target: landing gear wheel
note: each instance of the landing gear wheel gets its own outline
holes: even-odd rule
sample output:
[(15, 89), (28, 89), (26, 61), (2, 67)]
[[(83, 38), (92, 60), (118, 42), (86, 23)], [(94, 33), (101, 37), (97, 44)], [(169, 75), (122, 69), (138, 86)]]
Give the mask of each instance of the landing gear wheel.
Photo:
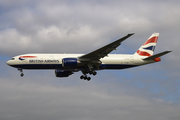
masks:
[(80, 78), (80, 79), (84, 79), (84, 78), (83, 74)]
[(97, 73), (97, 72), (93, 70), (88, 70), (90, 71), (82, 71), (83, 75), (79, 77), (81, 78), (79, 79), (83, 79), (89, 81), (91, 80), (91, 77), (88, 77), (87, 74), (94, 75), (98, 74)]
[(94, 76), (98, 73), (94, 71), (93, 74)]
[(88, 79), (87, 78), (87, 76), (84, 76), (84, 80)]
[(87, 77), (87, 81), (90, 81), (91, 79), (91, 77)]
[(21, 73), (20, 76), (23, 77), (24, 75), (24, 73)]
[(89, 81), (91, 80), (91, 77), (88, 77), (83, 75), (79, 78), (82, 79)]

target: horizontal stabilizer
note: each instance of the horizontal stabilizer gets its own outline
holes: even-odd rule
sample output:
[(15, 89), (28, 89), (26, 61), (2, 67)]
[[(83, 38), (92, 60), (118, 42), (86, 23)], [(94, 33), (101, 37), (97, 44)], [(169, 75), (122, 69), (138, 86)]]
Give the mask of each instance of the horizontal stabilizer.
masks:
[(164, 51), (164, 52), (151, 56), (144, 59), (142, 60), (154, 60), (154, 59), (162, 56), (172, 51)]

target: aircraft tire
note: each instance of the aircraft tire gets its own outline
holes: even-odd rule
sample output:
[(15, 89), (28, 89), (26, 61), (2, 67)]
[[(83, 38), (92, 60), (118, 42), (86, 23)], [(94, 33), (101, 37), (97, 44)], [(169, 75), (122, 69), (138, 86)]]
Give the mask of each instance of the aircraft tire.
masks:
[(23, 77), (24, 75), (24, 73), (21, 73), (20, 76)]
[(80, 78), (80, 79), (84, 79), (84, 78), (83, 74)]
[(94, 76), (98, 73), (94, 71), (93, 74)]
[(91, 77), (87, 77), (87, 81), (90, 81), (91, 79)]

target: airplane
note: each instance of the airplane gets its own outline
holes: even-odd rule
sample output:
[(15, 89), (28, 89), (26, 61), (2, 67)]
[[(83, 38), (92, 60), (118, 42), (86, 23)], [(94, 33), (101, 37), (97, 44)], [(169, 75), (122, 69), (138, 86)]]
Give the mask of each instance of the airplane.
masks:
[(160, 57), (172, 51), (165, 51), (155, 55), (153, 55), (159, 35), (159, 33), (153, 33), (143, 45), (133, 54), (108, 54), (117, 48), (122, 42), (134, 34), (133, 32), (132, 34), (128, 34), (125, 36), (117, 40), (98, 49), (86, 54), (25, 54), (16, 56), (11, 59), (12, 60), (7, 61), (7, 65), (17, 68), (21, 72), (20, 76), (22, 77), (24, 76), (23, 69), (54, 69), (56, 77), (67, 77), (71, 75), (75, 72), (81, 71), (83, 75), (80, 76), (80, 79), (83, 79), (88, 81), (91, 80), (91, 77), (88, 77), (87, 74), (93, 75), (95, 76), (96, 75), (98, 70), (103, 70), (108, 69), (106, 70), (117, 69), (115, 70), (130, 68), (148, 64), (157, 62), (162, 61)]

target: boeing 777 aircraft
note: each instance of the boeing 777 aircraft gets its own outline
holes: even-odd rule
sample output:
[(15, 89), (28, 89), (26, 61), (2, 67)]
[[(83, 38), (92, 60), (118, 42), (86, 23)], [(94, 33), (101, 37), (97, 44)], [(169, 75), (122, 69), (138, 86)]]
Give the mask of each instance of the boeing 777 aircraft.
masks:
[(56, 77), (67, 77), (75, 72), (82, 71), (83, 75), (79, 78), (90, 81), (89, 80), (92, 78), (87, 76), (87, 74), (94, 75), (96, 75), (98, 70), (113, 69), (122, 69), (140, 66), (143, 65), (158, 62), (162, 59), (158, 57), (160, 57), (172, 51), (167, 51), (154, 55), (153, 55), (155, 48), (159, 35), (159, 33), (153, 33), (147, 41), (133, 54), (108, 54), (117, 48), (121, 43), (122, 42), (134, 34), (129, 34), (105, 46), (98, 49), (87, 54), (25, 54), (16, 56), (11, 59), (12, 60), (7, 61), (7, 65), (17, 68), (21, 72), (20, 76), (24, 76), (23, 71), (23, 69), (54, 69)]

